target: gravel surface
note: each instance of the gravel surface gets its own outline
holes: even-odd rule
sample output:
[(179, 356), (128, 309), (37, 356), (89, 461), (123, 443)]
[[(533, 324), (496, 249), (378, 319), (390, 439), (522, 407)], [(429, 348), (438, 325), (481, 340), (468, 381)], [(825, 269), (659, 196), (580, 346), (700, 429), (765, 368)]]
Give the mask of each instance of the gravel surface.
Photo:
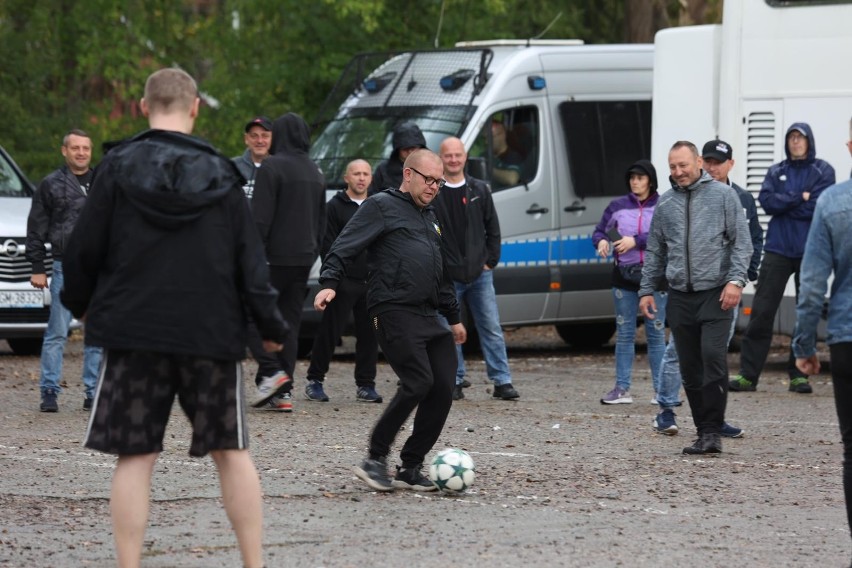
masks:
[[(456, 566), (709, 566), (713, 567), (848, 566), (852, 546), (845, 516), (841, 475), (842, 449), (828, 376), (815, 377), (813, 395), (788, 393), (784, 368), (787, 341), (778, 337), (757, 393), (731, 393), (727, 420), (747, 430), (744, 438), (724, 441), (724, 453), (717, 458), (685, 457), (680, 451), (695, 438), (688, 407), (678, 409), (679, 436), (656, 435), (650, 427), (657, 408), (648, 403), (653, 394), (644, 350), (638, 350), (632, 392), (635, 404), (604, 406), (598, 400), (614, 384), (612, 345), (593, 352), (574, 352), (548, 326), (506, 332), (515, 384), (522, 396), (516, 403), (493, 400), (481, 359), (469, 358), (470, 381), (465, 400), (456, 403), (436, 449), (462, 447), (476, 459), (477, 481), (465, 496), (371, 493), (350, 471), (364, 455), (369, 429), (384, 406), (356, 402), (351, 347), (347, 340), (327, 380), (328, 404), (302, 400), (306, 362), (299, 363), (294, 414), (250, 411), (252, 449), (265, 493), (265, 541), (268, 567)], [(0, 341), (0, 527), (0, 567), (114, 566), (108, 499), (114, 458), (81, 447), (88, 414), (82, 411), (81, 342), (76, 336), (69, 343), (65, 389), (58, 414), (38, 413), (38, 358), (16, 356)], [(189, 433), (183, 416), (175, 412), (154, 477), (150, 523), (145, 540), (143, 567), (240, 567), (239, 553), (221, 504), (212, 460), (188, 458)], [(378, 390), (389, 400), (397, 380), (384, 362), (379, 367)], [(737, 370), (738, 355), (730, 354), (730, 369)], [(253, 376), (254, 364), (248, 361), (247, 376)]]

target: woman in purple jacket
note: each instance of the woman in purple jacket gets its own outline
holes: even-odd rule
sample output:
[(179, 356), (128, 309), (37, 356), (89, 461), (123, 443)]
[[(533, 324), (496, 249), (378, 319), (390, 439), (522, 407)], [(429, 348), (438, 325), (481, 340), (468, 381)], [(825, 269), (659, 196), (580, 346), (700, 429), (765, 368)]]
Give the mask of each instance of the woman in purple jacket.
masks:
[[(601, 257), (606, 258), (610, 253), (614, 255), (615, 263), (612, 274), (612, 287), (617, 323), (616, 346), (616, 382), (614, 388), (601, 399), (602, 404), (621, 404), (633, 402), (630, 392), (632, 367), (635, 354), (635, 340), (639, 300), (638, 293), (647, 239), (655, 206), (658, 199), (656, 170), (649, 160), (639, 160), (628, 168), (626, 177), (629, 193), (612, 201), (605, 211), (592, 236), (593, 244)], [(654, 320), (645, 320), (648, 357), (652, 374), (655, 394), (659, 382), (661, 362), (665, 347), (665, 309), (667, 296), (665, 292), (654, 292), (658, 311)]]

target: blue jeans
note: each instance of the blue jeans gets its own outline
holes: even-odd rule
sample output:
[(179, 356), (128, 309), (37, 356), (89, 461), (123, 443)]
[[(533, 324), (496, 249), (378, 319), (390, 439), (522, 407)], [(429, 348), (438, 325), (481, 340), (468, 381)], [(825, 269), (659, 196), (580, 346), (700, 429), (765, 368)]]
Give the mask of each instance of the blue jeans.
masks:
[[(50, 314), (44, 336), (41, 357), (41, 365), (40, 388), (42, 395), (51, 389), (59, 395), (61, 391), (60, 383), (61, 379), (64, 348), (67, 341), (72, 314), (60, 303), (60, 294), (64, 281), (62, 265), (61, 261), (53, 260), (53, 274), (50, 280), (49, 288), (51, 296)], [(99, 370), (102, 354), (102, 348), (85, 345), (84, 349), (83, 378), (86, 398), (93, 398), (97, 384)]]
[[(493, 272), (485, 269), (478, 278), (470, 283), (454, 281), (457, 299), (460, 305), (466, 300), (478, 333), (488, 378), (498, 385), (511, 384), (511, 377), (503, 333), (500, 325), (495, 292), (493, 284)], [(457, 345), (458, 364), (456, 376), (456, 384), (462, 384), (466, 371), (461, 346)]]
[[(670, 338), (665, 350), (662, 362), (661, 380), (657, 392), (657, 401), (661, 408), (674, 408), (679, 401), (679, 394), (682, 383), (682, 376), (680, 370), (674, 335), (670, 333)], [(739, 308), (738, 306), (733, 309), (733, 317), (728, 338), (728, 343), (733, 336), (735, 331)]]
[[(617, 328), (615, 353), (616, 365), (616, 386), (624, 391), (630, 390), (632, 367), (635, 356), (635, 340), (639, 301), (638, 292), (615, 287), (612, 290), (615, 307)], [(665, 350), (665, 329), (667, 294), (663, 292), (654, 292), (654, 297), (657, 309), (654, 320), (645, 319), (648, 358), (655, 390), (658, 388), (662, 358)]]

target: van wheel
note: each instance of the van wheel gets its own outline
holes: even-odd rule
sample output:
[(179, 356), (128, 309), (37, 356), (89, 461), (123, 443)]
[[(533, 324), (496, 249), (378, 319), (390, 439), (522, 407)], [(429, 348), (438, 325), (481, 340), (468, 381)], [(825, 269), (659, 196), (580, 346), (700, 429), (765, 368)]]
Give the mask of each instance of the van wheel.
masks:
[(616, 330), (614, 322), (600, 322), (598, 323), (576, 324), (561, 324), (555, 326), (559, 335), (565, 342), (578, 349), (595, 349), (608, 342)]
[(42, 348), (43, 339), (40, 337), (35, 338), (8, 338), (7, 341), (11, 349), (16, 355), (27, 356), (40, 355)]

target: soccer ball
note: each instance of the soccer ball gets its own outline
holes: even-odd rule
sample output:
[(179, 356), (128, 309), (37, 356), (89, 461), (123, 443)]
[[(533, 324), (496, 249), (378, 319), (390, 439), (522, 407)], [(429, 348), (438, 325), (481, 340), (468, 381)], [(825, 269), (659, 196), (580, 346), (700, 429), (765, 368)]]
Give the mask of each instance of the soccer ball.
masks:
[(470, 455), (463, 450), (450, 448), (440, 451), (434, 458), (429, 468), (429, 478), (440, 490), (448, 492), (463, 492), (473, 484), (475, 477), (474, 462)]

